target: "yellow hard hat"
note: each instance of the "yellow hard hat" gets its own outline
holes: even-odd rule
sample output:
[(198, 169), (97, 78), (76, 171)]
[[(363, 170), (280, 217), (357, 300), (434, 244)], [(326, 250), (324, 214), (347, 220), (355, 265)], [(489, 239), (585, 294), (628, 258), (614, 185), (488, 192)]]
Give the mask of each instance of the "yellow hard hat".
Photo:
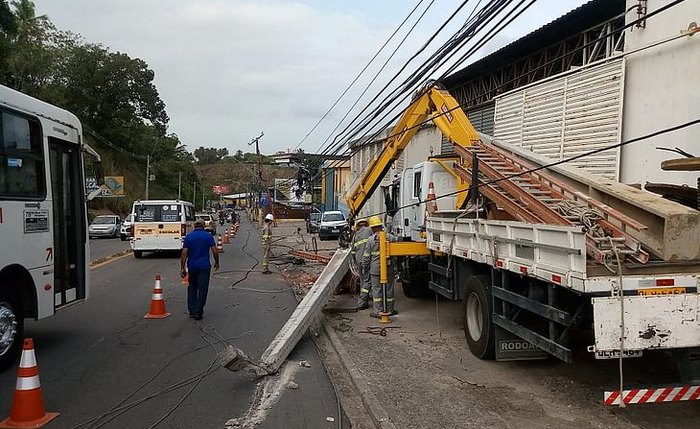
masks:
[(366, 218), (360, 218), (355, 221), (355, 227), (359, 226), (362, 222), (363, 223), (367, 224), (368, 222)]
[(382, 225), (384, 224), (379, 216), (371, 216), (368, 223), (369, 227), (383, 226)]

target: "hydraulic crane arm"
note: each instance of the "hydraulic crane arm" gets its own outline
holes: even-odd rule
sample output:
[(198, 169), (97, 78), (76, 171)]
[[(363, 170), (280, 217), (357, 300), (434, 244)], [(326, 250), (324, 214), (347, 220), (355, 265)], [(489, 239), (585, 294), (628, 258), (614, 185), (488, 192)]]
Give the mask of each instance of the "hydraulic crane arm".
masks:
[(479, 140), (478, 134), (457, 101), (446, 90), (432, 82), (417, 92), (411, 103), (389, 135), (381, 151), (365, 169), (360, 181), (347, 196), (350, 218), (354, 218), (379, 185), (384, 176), (406, 147), (418, 130), (421, 124), (430, 118), (434, 123), (450, 141), (460, 146), (468, 147)]

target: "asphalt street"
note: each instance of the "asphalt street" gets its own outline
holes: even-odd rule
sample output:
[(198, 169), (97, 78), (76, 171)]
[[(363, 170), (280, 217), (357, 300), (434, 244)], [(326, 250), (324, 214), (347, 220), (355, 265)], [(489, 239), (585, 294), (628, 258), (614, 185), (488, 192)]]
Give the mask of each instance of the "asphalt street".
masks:
[[(260, 356), (297, 304), (289, 285), (279, 274), (261, 275), (255, 260), (241, 249), (256, 257), (261, 254), (260, 233), (245, 219), (241, 229), (222, 257), (222, 269), (212, 279), (204, 319), (198, 322), (186, 316), (186, 290), (179, 278), (179, 260), (171, 256), (146, 254), (143, 259), (123, 258), (92, 271), (91, 298), (86, 302), (60, 311), (56, 316), (40, 321), (27, 323), (26, 336), (34, 338), (46, 409), (62, 414), (46, 428), (223, 428), (228, 419), (237, 418), (247, 422), (258, 421), (257, 428), (336, 428), (341, 418), (346, 428), (351, 427), (339, 408), (332, 385), (308, 334), (293, 351), (281, 373), (286, 377), (278, 387), (265, 384), (280, 377), (253, 378), (248, 372), (230, 372), (216, 363), (217, 353), (229, 341), (254, 358)], [(158, 320), (143, 319), (148, 309), (156, 273), (161, 275), (169, 318)], [(0, 375), (0, 417), (8, 416), (17, 373), (11, 369)], [(104, 240), (105, 246), (123, 243), (117, 240)], [(308, 361), (310, 367), (299, 365), (300, 361)], [(263, 402), (258, 408), (250, 406), (257, 402)], [(298, 384), (289, 388), (288, 380)]]
[(129, 241), (122, 241), (118, 238), (96, 238), (90, 240), (91, 260), (101, 259), (126, 250), (130, 249)]

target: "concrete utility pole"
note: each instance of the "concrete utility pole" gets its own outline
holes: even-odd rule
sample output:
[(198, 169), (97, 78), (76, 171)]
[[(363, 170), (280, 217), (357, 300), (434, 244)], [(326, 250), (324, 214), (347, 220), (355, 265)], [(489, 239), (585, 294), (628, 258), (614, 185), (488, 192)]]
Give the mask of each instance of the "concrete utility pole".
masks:
[(180, 200), (181, 198), (181, 186), (182, 172), (179, 172), (178, 175), (178, 198), (176, 199)]
[(273, 210), (271, 199), (267, 182), (263, 177), (262, 168), (262, 157), (259, 148), (259, 140), (264, 136), (264, 132), (261, 132), (259, 136), (253, 139), (249, 144), (249, 146), (255, 143), (256, 151), (257, 161), (256, 182), (261, 184), (263, 188), (263, 195), (267, 194), (267, 197), (270, 202), (270, 211), (272, 214)]
[(150, 155), (147, 155), (147, 167), (146, 176), (145, 195), (145, 200), (149, 200), (149, 192), (150, 172)]
[[(195, 212), (196, 210), (196, 187), (197, 183), (196, 179), (193, 183), (193, 196), (192, 200), (193, 204), (195, 207)], [(204, 207), (202, 207), (202, 211), (204, 211)]]

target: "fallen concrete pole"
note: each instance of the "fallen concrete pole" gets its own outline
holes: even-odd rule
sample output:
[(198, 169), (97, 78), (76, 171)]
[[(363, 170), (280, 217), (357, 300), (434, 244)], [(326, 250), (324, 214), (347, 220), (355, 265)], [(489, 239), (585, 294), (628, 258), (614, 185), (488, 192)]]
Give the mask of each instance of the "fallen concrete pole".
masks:
[(263, 375), (276, 372), (309, 327), (313, 320), (321, 311), (328, 299), (331, 292), (339, 285), (349, 268), (350, 253), (348, 249), (338, 249), (317, 280), (271, 343), (261, 356), (260, 364), (266, 371), (261, 368), (257, 371), (259, 375)]

